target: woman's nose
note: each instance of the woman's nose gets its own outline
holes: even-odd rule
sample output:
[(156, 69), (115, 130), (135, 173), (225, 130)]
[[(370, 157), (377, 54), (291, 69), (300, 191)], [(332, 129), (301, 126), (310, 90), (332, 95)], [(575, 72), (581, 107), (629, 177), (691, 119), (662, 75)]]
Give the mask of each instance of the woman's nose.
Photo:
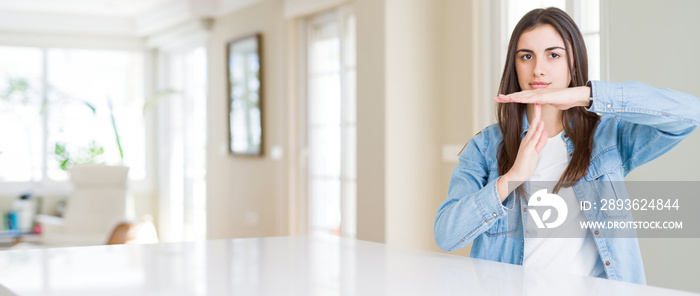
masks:
[(544, 68), (544, 64), (543, 66), (539, 59), (536, 62), (535, 66), (533, 69), (533, 76), (537, 77), (544, 76), (545, 73)]

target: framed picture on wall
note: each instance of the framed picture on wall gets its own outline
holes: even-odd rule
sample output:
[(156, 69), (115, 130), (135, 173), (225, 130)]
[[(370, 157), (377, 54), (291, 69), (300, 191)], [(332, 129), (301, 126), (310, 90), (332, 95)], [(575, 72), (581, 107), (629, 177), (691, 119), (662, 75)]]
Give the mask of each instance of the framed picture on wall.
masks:
[(229, 153), (234, 155), (253, 156), (263, 156), (263, 103), (263, 92), (261, 42), (261, 34), (255, 34), (231, 41), (227, 45), (227, 81), (229, 132)]

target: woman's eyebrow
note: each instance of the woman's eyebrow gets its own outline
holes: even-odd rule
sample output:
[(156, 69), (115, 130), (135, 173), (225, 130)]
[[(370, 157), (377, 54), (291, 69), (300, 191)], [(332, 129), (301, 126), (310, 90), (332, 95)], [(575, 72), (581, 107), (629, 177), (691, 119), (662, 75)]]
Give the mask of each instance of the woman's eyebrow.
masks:
[(560, 49), (565, 51), (566, 49), (560, 46), (553, 46), (555, 47), (550, 47), (544, 50), (546, 51), (550, 51), (556, 49)]
[[(545, 51), (550, 51), (556, 49), (560, 49), (565, 51), (565, 48), (564, 48), (560, 46), (555, 46), (547, 48), (546, 47)], [(534, 51), (529, 49), (520, 49), (515, 52), (517, 53), (521, 52), (534, 53)]]

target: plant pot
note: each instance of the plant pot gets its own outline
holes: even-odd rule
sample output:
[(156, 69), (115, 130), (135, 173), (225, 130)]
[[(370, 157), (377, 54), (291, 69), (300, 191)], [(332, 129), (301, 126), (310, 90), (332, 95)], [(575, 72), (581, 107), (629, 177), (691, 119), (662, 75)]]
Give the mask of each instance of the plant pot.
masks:
[(123, 166), (93, 165), (76, 165), (68, 170), (71, 180), (75, 185), (77, 187), (85, 185), (88, 186), (112, 186), (126, 189), (129, 167)]
[(124, 166), (88, 165), (77, 165), (68, 170), (74, 186), (73, 192), (68, 199), (66, 210), (62, 223), (53, 227), (54, 231), (44, 231), (44, 242), (55, 245), (85, 245), (106, 244), (114, 227), (125, 220), (126, 212), (126, 190), (129, 168)]

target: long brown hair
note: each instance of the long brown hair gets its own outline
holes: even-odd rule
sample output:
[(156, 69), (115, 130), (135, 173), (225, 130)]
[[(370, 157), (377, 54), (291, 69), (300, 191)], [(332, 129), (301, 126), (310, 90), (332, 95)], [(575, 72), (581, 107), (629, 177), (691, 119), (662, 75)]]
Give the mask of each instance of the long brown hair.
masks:
[[(517, 42), (523, 33), (543, 25), (551, 25), (564, 40), (571, 80), (569, 87), (584, 86), (588, 80), (588, 72), (587, 53), (583, 38), (574, 21), (563, 11), (554, 7), (544, 9), (536, 9), (529, 12), (518, 22), (510, 38), (506, 61), (499, 89), (499, 94), (508, 94), (521, 91), (515, 66), (515, 58)], [(583, 107), (574, 107), (562, 112), (562, 122), (566, 133), (573, 143), (574, 151), (570, 162), (554, 188), (554, 193), (558, 192), (562, 187), (569, 187), (585, 176), (590, 163), (593, 146), (594, 133), (600, 118), (595, 113), (589, 112)], [(498, 103), (497, 108), (497, 119), (503, 138), (499, 146), (498, 159), (499, 174), (503, 175), (511, 169), (514, 163), (521, 143), (522, 121), (527, 104), (515, 103)]]

